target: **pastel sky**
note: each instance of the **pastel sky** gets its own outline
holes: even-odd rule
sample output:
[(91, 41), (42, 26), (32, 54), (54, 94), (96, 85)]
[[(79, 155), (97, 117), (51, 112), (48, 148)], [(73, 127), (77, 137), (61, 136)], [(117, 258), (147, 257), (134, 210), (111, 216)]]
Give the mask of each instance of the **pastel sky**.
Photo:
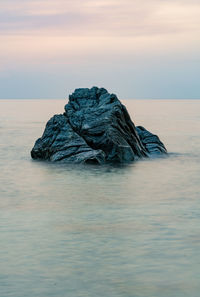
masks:
[(115, 93), (121, 98), (200, 98), (200, 0), (62, 0), (0, 0), (0, 98), (64, 98), (76, 88), (81, 87), (102, 86)]

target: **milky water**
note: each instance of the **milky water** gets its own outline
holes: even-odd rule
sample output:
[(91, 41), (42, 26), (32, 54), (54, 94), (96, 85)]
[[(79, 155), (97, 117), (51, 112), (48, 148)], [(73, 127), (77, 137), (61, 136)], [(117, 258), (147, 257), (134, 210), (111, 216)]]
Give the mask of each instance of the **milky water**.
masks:
[(159, 135), (170, 153), (169, 157), (139, 161), (128, 166), (104, 166), (88, 165), (82, 166), (54, 164), (32, 161), (29, 153), (35, 141), (42, 133), (46, 122), (52, 114), (63, 112), (64, 100), (0, 100), (0, 264), (0, 297), (7, 297), (66, 297), (194, 297), (200, 297), (200, 165), (199, 161), (200, 149), (200, 100), (134, 100), (124, 101), (136, 125), (143, 125), (151, 131)]

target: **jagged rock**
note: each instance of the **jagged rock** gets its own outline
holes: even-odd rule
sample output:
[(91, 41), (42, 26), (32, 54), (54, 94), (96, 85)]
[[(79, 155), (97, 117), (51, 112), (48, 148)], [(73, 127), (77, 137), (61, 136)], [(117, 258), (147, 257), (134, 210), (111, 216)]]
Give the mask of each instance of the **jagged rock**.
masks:
[(82, 137), (79, 136), (71, 127), (65, 115), (60, 114), (54, 116), (48, 121), (44, 132), (41, 138), (37, 140), (31, 152), (32, 159), (40, 159), (54, 161), (59, 161), (66, 160), (70, 162), (80, 163), (83, 162), (91, 162), (100, 163), (100, 164), (105, 162), (105, 155), (103, 151), (99, 150), (94, 150), (90, 147), (87, 144)]
[(69, 96), (69, 101), (65, 108), (65, 113), (62, 115), (56, 115), (49, 120), (42, 137), (37, 140), (31, 152), (32, 158), (54, 161), (62, 161), (78, 163), (90, 162), (102, 164), (106, 162), (116, 162), (120, 163), (133, 161), (139, 158), (148, 156), (157, 153), (166, 153), (166, 149), (157, 136), (150, 133), (142, 127), (135, 127), (125, 107), (114, 94), (110, 94), (103, 88), (94, 87), (91, 89), (76, 89), (74, 93)]
[(125, 107), (118, 99), (116, 95), (110, 94), (104, 89), (99, 89), (95, 87), (91, 89), (77, 89), (73, 94), (69, 96), (69, 102), (65, 107), (66, 115), (73, 130), (83, 137), (87, 144), (94, 149), (100, 149), (105, 152), (107, 161), (121, 162), (132, 161), (137, 157), (146, 156), (146, 152), (136, 132), (135, 127), (131, 120)]
[(157, 135), (153, 134), (141, 126), (137, 126), (136, 129), (141, 141), (143, 144), (146, 150), (150, 155), (165, 154), (167, 153), (167, 151), (163, 143), (162, 143)]

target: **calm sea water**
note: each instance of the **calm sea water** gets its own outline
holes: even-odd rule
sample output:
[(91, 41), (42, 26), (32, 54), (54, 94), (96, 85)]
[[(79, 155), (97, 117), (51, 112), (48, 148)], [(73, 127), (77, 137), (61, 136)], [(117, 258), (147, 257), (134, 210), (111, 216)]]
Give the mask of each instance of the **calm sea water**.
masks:
[(124, 101), (136, 125), (142, 125), (151, 131), (159, 135), (169, 151), (169, 157), (142, 161), (126, 166), (81, 166), (54, 164), (32, 161), (29, 153), (36, 139), (42, 134), (46, 122), (54, 113), (63, 113), (64, 100), (0, 100), (0, 107), (0, 297), (7, 297), (162, 297), (200, 297), (200, 291), (200, 134), (200, 100), (134, 100)]

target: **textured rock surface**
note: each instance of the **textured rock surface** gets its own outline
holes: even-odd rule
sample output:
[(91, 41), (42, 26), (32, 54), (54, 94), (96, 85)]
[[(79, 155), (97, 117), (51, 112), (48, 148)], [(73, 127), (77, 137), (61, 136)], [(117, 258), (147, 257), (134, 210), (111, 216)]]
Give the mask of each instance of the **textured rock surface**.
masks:
[(37, 159), (41, 159), (53, 161), (57, 161), (66, 160), (70, 162), (74, 162), (78, 163), (85, 162), (95, 162), (100, 164), (105, 162), (105, 155), (103, 151), (99, 150), (94, 150), (90, 147), (87, 144), (82, 137), (79, 136), (71, 127), (65, 115), (55, 115), (48, 121), (44, 132), (41, 138), (37, 140), (31, 152), (32, 158)]
[(167, 154), (167, 151), (164, 145), (160, 140), (158, 136), (153, 134), (141, 126), (137, 126), (136, 129), (137, 132), (140, 138), (140, 139), (149, 155)]
[(166, 149), (157, 136), (150, 133), (142, 127), (135, 127), (125, 107), (114, 94), (109, 94), (105, 89), (94, 87), (91, 89), (76, 89), (74, 93), (69, 96), (69, 101), (65, 108), (65, 113), (60, 115), (56, 115), (49, 120), (42, 137), (37, 140), (31, 152), (32, 159), (41, 159), (53, 161), (62, 161), (78, 163), (97, 163), (102, 164), (106, 162), (119, 162), (117, 163), (129, 162), (142, 157), (146, 157), (152, 154), (157, 154), (166, 153)]

